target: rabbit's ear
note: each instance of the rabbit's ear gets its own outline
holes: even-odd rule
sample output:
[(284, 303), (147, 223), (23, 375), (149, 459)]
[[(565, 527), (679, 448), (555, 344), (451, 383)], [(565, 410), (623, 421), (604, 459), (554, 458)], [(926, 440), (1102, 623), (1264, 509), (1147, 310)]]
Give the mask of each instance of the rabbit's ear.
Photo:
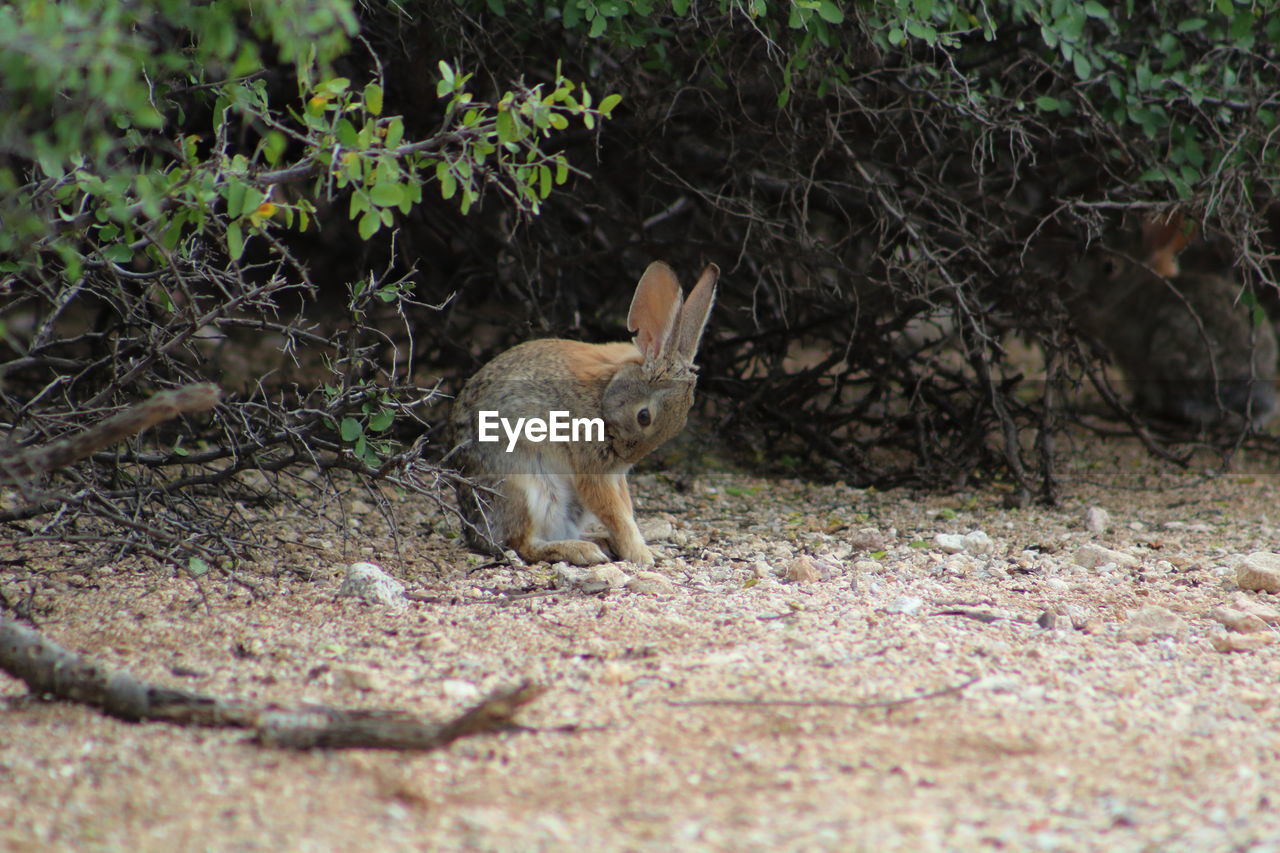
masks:
[(1186, 224), (1182, 213), (1178, 212), (1168, 216), (1155, 216), (1144, 219), (1142, 227), (1142, 244), (1146, 263), (1158, 274), (1165, 277), (1175, 277), (1179, 272), (1177, 256), (1186, 246), (1195, 234), (1195, 226)]
[(648, 267), (637, 285), (628, 316), (628, 331), (636, 333), (635, 342), (647, 362), (657, 361), (668, 348), (680, 311), (682, 298), (680, 285), (674, 273), (668, 265), (660, 261), (654, 261)]
[(707, 266), (681, 310), (676, 331), (675, 352), (692, 364), (714, 301), (719, 272), (718, 266), (713, 263)]

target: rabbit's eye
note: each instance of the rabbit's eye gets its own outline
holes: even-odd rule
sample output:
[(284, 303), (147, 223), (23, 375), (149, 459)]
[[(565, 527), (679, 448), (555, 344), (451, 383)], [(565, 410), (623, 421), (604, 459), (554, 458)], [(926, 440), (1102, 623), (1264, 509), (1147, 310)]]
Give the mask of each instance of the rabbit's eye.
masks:
[(638, 411), (636, 416), (638, 424), (642, 427), (646, 427), (650, 425), (651, 421), (651, 414), (648, 408), (646, 406)]
[(1103, 260), (1102, 267), (1103, 274), (1109, 278), (1113, 277), (1119, 272), (1120, 268), (1119, 262), (1114, 258), (1107, 257)]

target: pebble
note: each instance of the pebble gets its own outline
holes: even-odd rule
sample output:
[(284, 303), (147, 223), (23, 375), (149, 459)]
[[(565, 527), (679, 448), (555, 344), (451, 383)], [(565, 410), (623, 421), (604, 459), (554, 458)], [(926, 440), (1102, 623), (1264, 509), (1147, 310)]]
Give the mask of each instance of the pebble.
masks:
[(446, 679), (440, 682), (440, 687), (446, 699), (459, 704), (469, 704), (477, 702), (480, 697), (480, 690), (473, 682), (458, 679)]
[(912, 596), (902, 596), (892, 602), (884, 608), (884, 612), (889, 613), (894, 613), (911, 616), (918, 612), (922, 607), (924, 603), (922, 599)]
[(856, 572), (877, 574), (884, 571), (884, 565), (878, 561), (870, 560), (861, 560), (853, 562), (853, 568)]
[(406, 604), (404, 585), (375, 564), (366, 562), (358, 562), (348, 566), (338, 594), (345, 597), (354, 597), (366, 603), (400, 607)]
[(820, 580), (827, 580), (831, 574), (821, 566), (811, 557), (800, 556), (787, 563), (786, 573), (782, 575), (793, 583), (802, 584), (811, 584), (816, 583)]
[(594, 593), (624, 587), (631, 578), (616, 565), (606, 564), (583, 568), (569, 565), (563, 562), (558, 562), (553, 567), (556, 573), (557, 585), (561, 588), (576, 588), (588, 593)]
[(875, 551), (885, 550), (888, 545), (888, 537), (876, 527), (866, 527), (858, 530), (849, 536), (848, 543), (855, 550)]
[(642, 535), (646, 542), (666, 542), (671, 540), (674, 534), (674, 525), (669, 518), (660, 516), (646, 519), (638, 525)]
[(1111, 524), (1110, 515), (1107, 510), (1094, 506), (1089, 506), (1085, 512), (1084, 521), (1085, 528), (1091, 533), (1098, 535), (1105, 534), (1109, 529)]
[(1267, 623), (1257, 616), (1237, 609), (1225, 607), (1217, 607), (1208, 612), (1208, 618), (1218, 622), (1231, 631), (1244, 634), (1267, 631)]
[(1232, 606), (1236, 609), (1257, 617), (1269, 625), (1274, 625), (1280, 623), (1280, 609), (1264, 603), (1242, 592), (1236, 593), (1232, 600)]
[(1244, 634), (1230, 633), (1218, 635), (1211, 638), (1211, 642), (1215, 650), (1224, 653), (1253, 651), (1271, 644), (1276, 641), (1278, 635), (1270, 632)]
[(1138, 643), (1144, 643), (1152, 639), (1164, 639), (1185, 640), (1188, 633), (1187, 623), (1179, 616), (1166, 608), (1156, 605), (1149, 605), (1133, 613), (1120, 634), (1120, 639)]
[(382, 674), (368, 669), (353, 667), (334, 667), (331, 671), (330, 676), (333, 686), (340, 688), (348, 688), (371, 692), (381, 691), (385, 689), (387, 684), (386, 679)]
[(1140, 560), (1132, 555), (1090, 543), (1080, 547), (1074, 554), (1074, 561), (1079, 565), (1089, 569), (1094, 569), (1110, 564), (1121, 567), (1132, 567), (1140, 565)]
[(663, 575), (656, 572), (646, 571), (638, 571), (625, 585), (628, 590), (637, 594), (658, 595), (674, 594), (676, 589), (673, 583)]
[(984, 531), (975, 530), (963, 535), (943, 533), (936, 534), (934, 538), (935, 544), (946, 553), (953, 554), (959, 553), (984, 554), (991, 553), (994, 549), (994, 542)]
[(1241, 589), (1274, 593), (1280, 593), (1280, 554), (1265, 552), (1255, 552), (1244, 557), (1236, 568), (1236, 583)]
[(1092, 614), (1084, 607), (1078, 604), (1067, 604), (1061, 607), (1061, 613), (1069, 619), (1073, 627), (1077, 630), (1084, 630), (1092, 618)]
[(790, 561), (787, 565), (785, 572), (785, 578), (789, 581), (797, 583), (812, 583), (822, 580), (822, 573), (812, 559), (806, 556), (800, 556)]
[(350, 504), (350, 513), (357, 515), (367, 515), (373, 511), (373, 506), (360, 499), (353, 499)]

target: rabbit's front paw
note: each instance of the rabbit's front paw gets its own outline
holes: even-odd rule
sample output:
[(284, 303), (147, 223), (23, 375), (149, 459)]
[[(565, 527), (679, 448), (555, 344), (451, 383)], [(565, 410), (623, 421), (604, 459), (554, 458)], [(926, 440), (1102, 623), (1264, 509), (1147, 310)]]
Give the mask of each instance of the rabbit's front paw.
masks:
[(654, 558), (652, 553), (648, 546), (642, 543), (638, 543), (626, 548), (619, 548), (619, 556), (624, 560), (635, 564), (639, 566), (648, 567), (654, 565)]

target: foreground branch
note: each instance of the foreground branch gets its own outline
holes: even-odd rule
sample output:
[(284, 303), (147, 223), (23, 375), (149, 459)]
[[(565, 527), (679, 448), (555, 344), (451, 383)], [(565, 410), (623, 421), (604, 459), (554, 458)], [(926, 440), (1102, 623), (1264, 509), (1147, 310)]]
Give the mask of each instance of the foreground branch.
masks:
[(96, 451), (138, 434), (156, 424), (183, 414), (208, 410), (218, 403), (220, 392), (218, 387), (210, 383), (200, 383), (158, 393), (149, 399), (82, 431), (48, 445), (26, 449), (0, 458), (0, 485), (16, 485), (88, 457)]
[(26, 683), (33, 693), (91, 705), (108, 715), (129, 721), (158, 720), (177, 724), (252, 729), (259, 744), (291, 748), (373, 748), (424, 750), (437, 749), (461, 738), (511, 728), (515, 713), (544, 692), (529, 681), (494, 693), (455, 719), (443, 722), (427, 722), (401, 712), (377, 710), (348, 710), (316, 705), (285, 709), (268, 704), (218, 697), (146, 683), (123, 671), (112, 671), (50, 641), (36, 631), (0, 617), (0, 669)]

